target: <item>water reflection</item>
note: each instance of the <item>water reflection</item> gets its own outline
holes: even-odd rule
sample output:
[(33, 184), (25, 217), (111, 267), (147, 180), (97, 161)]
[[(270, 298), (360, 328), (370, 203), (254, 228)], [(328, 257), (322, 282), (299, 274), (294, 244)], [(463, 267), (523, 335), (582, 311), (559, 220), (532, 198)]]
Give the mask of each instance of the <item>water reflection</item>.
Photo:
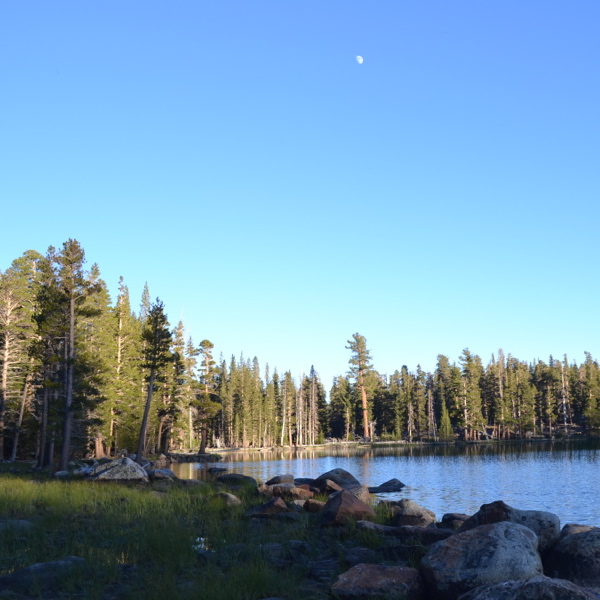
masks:
[[(223, 461), (217, 465), (265, 481), (277, 474), (292, 473), (297, 477), (315, 477), (335, 467), (344, 468), (368, 486), (376, 486), (394, 477), (408, 485), (399, 493), (377, 495), (383, 499), (410, 498), (432, 510), (440, 517), (447, 512), (473, 513), (484, 503), (500, 499), (517, 508), (550, 511), (559, 515), (561, 521), (600, 525), (600, 503), (596, 502), (600, 456), (600, 441), (577, 442), (569, 441), (519, 443), (412, 445), (402, 444), (369, 446), (345, 445), (311, 448), (279, 449), (271, 451), (240, 451), (223, 453)], [(176, 473), (181, 478), (207, 478), (206, 467), (196, 464), (173, 465)]]

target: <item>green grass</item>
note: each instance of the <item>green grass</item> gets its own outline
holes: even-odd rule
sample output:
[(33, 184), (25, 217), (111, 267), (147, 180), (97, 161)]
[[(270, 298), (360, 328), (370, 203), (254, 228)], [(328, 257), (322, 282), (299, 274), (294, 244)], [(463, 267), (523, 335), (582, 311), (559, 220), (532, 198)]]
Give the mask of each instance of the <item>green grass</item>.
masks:
[[(302, 585), (306, 574), (301, 566), (282, 569), (266, 560), (259, 545), (270, 542), (285, 543), (291, 539), (310, 542), (320, 535), (315, 524), (314, 515), (304, 514), (298, 523), (264, 523), (258, 526), (250, 524), (244, 513), (251, 506), (264, 500), (258, 496), (241, 492), (242, 506), (230, 507), (217, 495), (212, 485), (195, 486), (171, 485), (166, 492), (158, 492), (152, 485), (130, 485), (84, 481), (58, 481), (46, 476), (29, 472), (9, 473), (0, 471), (0, 519), (25, 519), (35, 525), (28, 531), (10, 530), (0, 533), (0, 576), (35, 563), (60, 559), (72, 555), (85, 558), (85, 566), (63, 582), (62, 592), (47, 597), (103, 599), (109, 589), (114, 589), (114, 596), (124, 600), (166, 600), (178, 598), (200, 600), (256, 600), (277, 595), (287, 600), (308, 599)], [(219, 559), (203, 558), (192, 548), (198, 537), (205, 538), (207, 546)], [(243, 560), (224, 550), (246, 544)]]

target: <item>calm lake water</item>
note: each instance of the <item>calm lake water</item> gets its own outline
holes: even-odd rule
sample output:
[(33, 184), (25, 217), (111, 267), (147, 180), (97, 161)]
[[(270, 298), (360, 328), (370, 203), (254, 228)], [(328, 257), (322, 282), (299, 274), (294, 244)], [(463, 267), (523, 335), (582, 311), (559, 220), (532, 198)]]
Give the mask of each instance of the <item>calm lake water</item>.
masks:
[[(446, 512), (475, 513), (482, 504), (500, 500), (518, 509), (550, 511), (560, 516), (561, 524), (576, 523), (600, 526), (600, 441), (586, 442), (543, 442), (492, 444), (420, 446), (401, 445), (369, 447), (344, 446), (313, 449), (258, 452), (228, 452), (222, 454), (223, 461), (209, 466), (224, 467), (233, 472), (249, 475), (263, 482), (278, 474), (293, 473), (295, 477), (316, 477), (334, 468), (340, 467), (350, 472), (363, 484), (375, 486), (395, 477), (407, 486), (399, 493), (376, 495), (381, 499), (409, 498), (434, 511), (439, 519)], [(193, 463), (173, 465), (173, 469), (180, 478), (206, 478), (205, 465)]]

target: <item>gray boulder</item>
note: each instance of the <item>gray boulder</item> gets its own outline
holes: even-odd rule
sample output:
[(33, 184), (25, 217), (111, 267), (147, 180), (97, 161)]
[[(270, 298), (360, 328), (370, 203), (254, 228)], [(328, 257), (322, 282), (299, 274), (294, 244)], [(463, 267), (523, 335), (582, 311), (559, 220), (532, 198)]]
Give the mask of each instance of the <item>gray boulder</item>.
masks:
[(147, 473), (151, 480), (169, 480), (173, 481), (177, 479), (175, 473), (169, 468), (163, 468), (145, 469)]
[(388, 493), (397, 492), (401, 490), (405, 486), (402, 482), (395, 478), (393, 478), (376, 487), (368, 487), (370, 493)]
[(481, 586), (462, 595), (458, 600), (578, 600), (597, 600), (597, 595), (568, 581), (560, 579), (554, 579), (540, 575), (524, 581), (511, 581), (493, 585)]
[(384, 598), (388, 600), (422, 600), (425, 596), (425, 591), (422, 579), (418, 570), (410, 567), (394, 566), (360, 563), (340, 575), (331, 588), (332, 595), (339, 600), (378, 600)]
[(94, 468), (90, 478), (94, 480), (99, 480), (106, 481), (110, 480), (143, 481), (149, 481), (146, 470), (128, 457), (116, 459), (105, 464), (101, 464)]
[(405, 525), (409, 526), (426, 527), (435, 524), (437, 518), (435, 513), (421, 506), (412, 500), (408, 499), (403, 499), (394, 503), (391, 508), (392, 520), (392, 525), (397, 526)]
[(295, 483), (293, 474), (284, 474), (278, 475), (273, 477), (266, 482), (266, 485), (285, 484), (293, 484)]
[(445, 540), (437, 543), (432, 546), (421, 562), (421, 571), (431, 597), (437, 600), (454, 600), (460, 595), (478, 586), (493, 584), (514, 580), (523, 580), (542, 574), (542, 561), (537, 551), (538, 539), (532, 530), (522, 525), (505, 521), (476, 527), (470, 530), (452, 535)]
[(566, 579), (583, 587), (600, 587), (600, 528), (594, 528), (589, 530), (571, 534), (564, 537), (556, 544), (546, 559), (546, 574), (552, 577)]
[(482, 505), (479, 511), (465, 521), (458, 531), (462, 532), (484, 524), (508, 521), (526, 526), (537, 534), (540, 552), (544, 552), (551, 548), (558, 540), (560, 536), (560, 521), (557, 515), (549, 512), (530, 510), (520, 510), (509, 506), (502, 501), (497, 501)]
[(315, 481), (315, 486), (320, 488), (320, 482), (327, 480), (332, 481), (342, 488), (346, 489), (361, 486), (360, 482), (352, 475), (347, 471), (341, 468), (336, 468), (319, 476)]
[(84, 558), (73, 556), (69, 556), (63, 559), (44, 563), (37, 563), (17, 570), (7, 575), (0, 577), (0, 590), (5, 590), (23, 594), (34, 594), (37, 598), (39, 592), (44, 592), (59, 588), (65, 577), (72, 573), (74, 569), (82, 567), (85, 563)]

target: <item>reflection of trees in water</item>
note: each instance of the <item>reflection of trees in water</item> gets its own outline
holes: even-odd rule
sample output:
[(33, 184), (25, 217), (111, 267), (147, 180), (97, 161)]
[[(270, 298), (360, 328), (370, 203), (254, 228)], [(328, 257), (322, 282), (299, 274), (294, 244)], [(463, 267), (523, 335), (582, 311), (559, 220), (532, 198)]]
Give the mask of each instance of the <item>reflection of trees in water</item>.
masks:
[(416, 457), (437, 456), (443, 457), (462, 456), (472, 457), (501, 456), (516, 458), (523, 455), (542, 454), (553, 452), (564, 452), (568, 454), (585, 450), (595, 451), (600, 448), (600, 439), (568, 441), (563, 440), (549, 441), (530, 441), (433, 444), (400, 444), (372, 445), (368, 446), (355, 444), (331, 445), (306, 448), (286, 448), (267, 450), (245, 450), (226, 452), (222, 454), (224, 461), (238, 462), (257, 461), (289, 461), (290, 467), (289, 471), (293, 472), (293, 461), (300, 459), (312, 459), (324, 457), (357, 458), (364, 458), (365, 469), (367, 469), (368, 460), (375, 457), (396, 456)]

